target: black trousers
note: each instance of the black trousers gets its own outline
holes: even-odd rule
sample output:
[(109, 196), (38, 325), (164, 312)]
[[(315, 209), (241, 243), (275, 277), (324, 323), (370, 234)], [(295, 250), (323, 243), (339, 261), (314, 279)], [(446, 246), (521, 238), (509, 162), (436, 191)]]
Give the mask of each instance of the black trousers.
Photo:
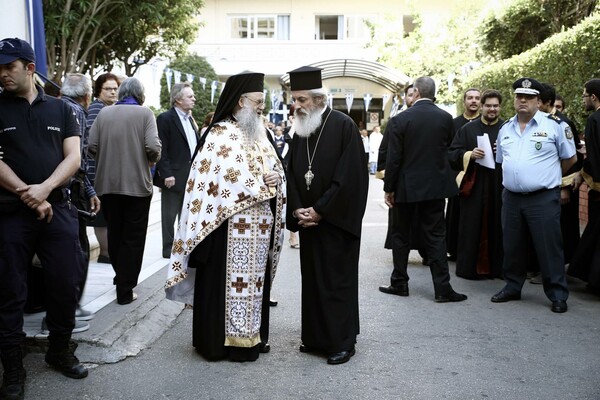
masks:
[(53, 217), (49, 223), (37, 220), (36, 214), (24, 205), (19, 205), (13, 212), (0, 213), (0, 349), (21, 345), (25, 336), (23, 329), (23, 312), (27, 297), (27, 271), (34, 254), (37, 254), (44, 268), (44, 278), (46, 297), (46, 319), (51, 336), (70, 336), (75, 324), (75, 313), (79, 298), (79, 285), (81, 281), (83, 266), (83, 256), (79, 243), (77, 213), (75, 207), (70, 206), (64, 201), (52, 203)]
[(434, 285), (435, 295), (447, 295), (452, 289), (449, 283), (450, 279), (446, 253), (446, 229), (444, 215), (445, 199), (435, 199), (426, 201), (410, 203), (395, 203), (394, 207), (397, 218), (392, 235), (392, 248), (394, 269), (391, 276), (391, 286), (398, 286), (408, 283), (409, 277), (407, 271), (408, 260), (410, 249), (410, 236), (414, 213), (419, 210), (420, 219), (417, 223), (423, 239), (421, 245), (427, 255)]
[(560, 204), (560, 188), (556, 188), (525, 195), (503, 189), (502, 223), (504, 251), (503, 271), (507, 290), (513, 293), (520, 293), (526, 278), (528, 255), (528, 233), (531, 234), (532, 243), (540, 266), (545, 294), (551, 301), (566, 300), (569, 293), (567, 287), (560, 220), (561, 209)]
[(108, 247), (111, 263), (115, 272), (114, 283), (116, 287), (118, 301), (125, 301), (131, 298), (133, 288), (137, 285), (139, 274), (141, 270), (145, 245), (151, 199), (152, 196), (141, 197), (113, 194), (107, 194), (100, 196), (107, 221)]
[(174, 227), (175, 219), (180, 216), (184, 196), (184, 192), (178, 192), (166, 189), (161, 189), (161, 216), (162, 238), (162, 251), (163, 257), (167, 257), (170, 255), (174, 238)]

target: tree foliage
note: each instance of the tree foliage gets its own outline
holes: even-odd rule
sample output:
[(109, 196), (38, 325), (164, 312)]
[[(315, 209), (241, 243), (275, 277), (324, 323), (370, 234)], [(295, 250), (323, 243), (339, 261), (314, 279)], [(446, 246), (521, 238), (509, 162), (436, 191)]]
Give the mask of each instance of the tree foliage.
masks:
[(514, 0), (507, 7), (487, 16), (479, 27), (481, 46), (482, 50), (496, 59), (508, 58), (534, 47), (552, 35), (574, 26), (591, 14), (598, 5), (598, 0)]
[(124, 67), (127, 75), (131, 76), (138, 68), (155, 56), (174, 57), (184, 53), (188, 45), (192, 43), (199, 26), (196, 18), (204, 0), (43, 0), (45, 20), (49, 75), (58, 82), (65, 73), (72, 72), (88, 73), (98, 68), (111, 70), (115, 63), (121, 63)]
[[(453, 102), (457, 94), (457, 83), (466, 78), (472, 69), (479, 65), (486, 59), (476, 39), (476, 23), (480, 18), (480, 13), (477, 7), (464, 6), (459, 12), (440, 17), (440, 21), (433, 26), (426, 26), (422, 17), (416, 13), (414, 18), (415, 30), (404, 36), (397, 27), (398, 23), (390, 20), (386, 21), (382, 26), (372, 26), (373, 38), (370, 46), (376, 47), (379, 55), (378, 61), (389, 67), (397, 69), (414, 79), (420, 76), (430, 76), (435, 79), (438, 87), (436, 96), (438, 101), (444, 103)], [(386, 26), (394, 27), (392, 31), (385, 32)]]
[[(192, 114), (200, 126), (205, 117), (208, 112), (214, 111), (218, 100), (219, 89), (215, 95), (214, 103), (210, 103), (211, 93), (211, 82), (219, 79), (212, 66), (207, 62), (205, 58), (195, 55), (186, 55), (174, 60), (169, 66), (169, 68), (182, 72), (184, 77), (186, 72), (192, 74), (197, 78), (192, 83), (196, 101)], [(167, 86), (167, 81), (164, 73), (161, 79), (161, 86), (160, 101), (161, 107), (165, 110), (170, 108), (170, 93)], [(198, 78), (203, 77), (207, 79), (206, 88), (203, 87)]]
[(483, 89), (492, 88), (500, 91), (506, 100), (503, 105), (502, 115), (505, 119), (516, 113), (512, 104), (512, 83), (517, 79), (524, 76), (528, 76), (555, 86), (557, 92), (563, 96), (567, 103), (567, 115), (573, 119), (580, 127), (584, 124), (586, 114), (583, 109), (581, 97), (583, 85), (588, 79), (600, 77), (600, 54), (598, 50), (597, 39), (600, 35), (600, 14), (594, 14), (573, 28), (561, 33), (554, 35), (532, 49), (506, 60), (489, 65), (475, 72), (463, 83), (463, 87), (479, 87)]

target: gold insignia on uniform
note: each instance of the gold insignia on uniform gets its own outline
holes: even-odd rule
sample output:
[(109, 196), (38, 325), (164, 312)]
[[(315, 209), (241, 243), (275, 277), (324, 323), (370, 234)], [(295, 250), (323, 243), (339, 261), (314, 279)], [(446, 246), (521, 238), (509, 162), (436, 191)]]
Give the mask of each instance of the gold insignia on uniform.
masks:
[(565, 130), (565, 134), (567, 139), (570, 140), (574, 139), (573, 138), (573, 134), (571, 129), (568, 125)]
[(532, 84), (530, 80), (526, 79), (522, 81), (522, 87), (525, 88), (530, 88)]

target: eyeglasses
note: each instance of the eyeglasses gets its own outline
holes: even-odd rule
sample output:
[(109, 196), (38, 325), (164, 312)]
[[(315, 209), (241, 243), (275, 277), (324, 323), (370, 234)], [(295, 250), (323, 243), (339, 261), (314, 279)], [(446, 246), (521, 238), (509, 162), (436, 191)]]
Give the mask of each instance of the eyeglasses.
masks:
[(241, 96), (253, 102), (259, 106), (266, 104), (264, 99), (258, 100), (250, 98), (252, 97), (246, 96)]
[(105, 91), (114, 91), (114, 92), (118, 91), (118, 87), (114, 88), (116, 87), (103, 87), (102, 90)]

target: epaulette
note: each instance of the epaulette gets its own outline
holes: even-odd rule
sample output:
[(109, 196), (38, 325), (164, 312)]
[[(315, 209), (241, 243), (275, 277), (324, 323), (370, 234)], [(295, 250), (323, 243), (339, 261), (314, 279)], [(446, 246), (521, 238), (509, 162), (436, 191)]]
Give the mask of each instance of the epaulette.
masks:
[(553, 120), (557, 123), (560, 124), (561, 122), (565, 122), (562, 119), (554, 114), (548, 114), (548, 118), (549, 118)]
[(510, 118), (509, 119), (504, 121), (500, 126), (499, 129), (500, 129), (505, 125), (513, 120), (515, 118), (514, 116)]

